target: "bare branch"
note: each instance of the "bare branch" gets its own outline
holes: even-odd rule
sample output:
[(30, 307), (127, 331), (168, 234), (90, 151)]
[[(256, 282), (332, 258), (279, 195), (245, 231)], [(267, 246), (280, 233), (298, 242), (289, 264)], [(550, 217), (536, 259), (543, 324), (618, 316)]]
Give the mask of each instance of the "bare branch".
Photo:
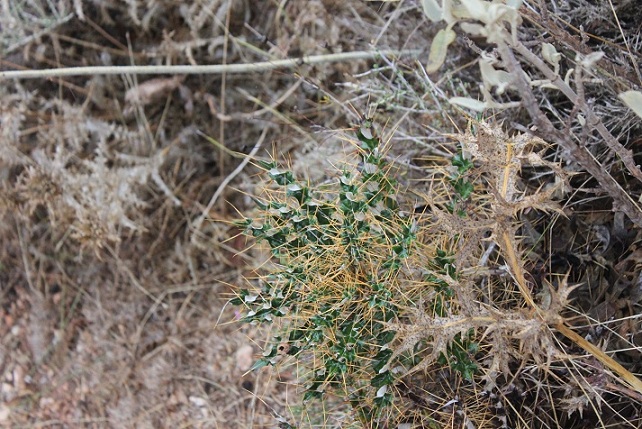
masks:
[[(639, 207), (613, 178), (606, 172), (602, 166), (585, 148), (581, 147), (574, 142), (570, 134), (558, 130), (540, 109), (537, 99), (533, 93), (520, 64), (515, 57), (512, 51), (506, 43), (499, 43), (498, 48), (505, 65), (515, 78), (514, 82), (522, 98), (524, 106), (541, 133), (553, 139), (561, 146), (570, 153), (574, 161), (578, 162), (582, 167), (598, 181), (603, 188), (614, 200), (614, 210), (621, 210), (637, 225), (642, 227), (642, 211)], [(523, 55), (527, 61), (539, 68), (574, 104), (578, 99), (577, 94), (558, 76), (553, 73), (544, 63), (520, 43), (516, 47), (517, 52)], [(590, 123), (602, 124), (597, 116), (587, 108), (586, 114)], [(606, 128), (602, 125), (607, 134), (614, 140)], [(623, 149), (619, 143), (614, 141)]]
[(212, 74), (235, 73), (248, 73), (291, 68), (307, 64), (313, 64), (371, 59), (381, 56), (387, 56), (418, 55), (418, 50), (384, 50), (380, 51), (361, 51), (322, 55), (307, 56), (303, 57), (253, 63), (237, 64), (191, 65), (168, 65), (160, 66), (156, 65), (142, 66), (106, 66), (62, 68), (38, 70), (0, 71), (0, 79), (26, 79), (56, 77), (79, 76), (110, 75), (133, 74), (139, 75), (144, 74)]
[[(603, 124), (599, 117), (595, 113), (585, 102), (584, 98), (579, 96), (561, 77), (548, 67), (544, 61), (534, 54), (525, 46), (520, 42), (513, 47), (521, 55), (531, 64), (543, 73), (547, 79), (551, 80), (552, 84), (565, 94), (568, 99), (575, 105), (578, 105), (586, 117), (588, 124), (594, 127), (603, 139), (609, 149), (619, 156), (629, 172), (638, 180), (642, 181), (642, 173), (639, 167), (635, 165), (633, 158), (632, 151), (624, 148)], [(581, 67), (578, 63), (577, 67)]]

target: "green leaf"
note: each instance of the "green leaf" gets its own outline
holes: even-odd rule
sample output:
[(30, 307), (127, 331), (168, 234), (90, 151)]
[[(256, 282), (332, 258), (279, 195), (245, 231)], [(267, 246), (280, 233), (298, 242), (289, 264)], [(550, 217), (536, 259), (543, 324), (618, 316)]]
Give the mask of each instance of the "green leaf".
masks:
[(374, 357), (372, 365), (375, 372), (378, 373), (388, 362), (393, 353), (392, 349), (386, 349), (381, 351)]
[(261, 160), (257, 160), (259, 167), (265, 170), (270, 170), (277, 167), (277, 163), (275, 161), (269, 162)]
[(384, 331), (386, 332), (382, 332), (377, 335), (377, 344), (382, 346), (386, 344), (389, 344), (394, 338), (397, 332), (393, 331)]
[(301, 347), (295, 346), (291, 346), (287, 352), (288, 355), (293, 356), (297, 355), (302, 349)]
[(291, 342), (296, 341), (302, 339), (305, 335), (306, 331), (302, 328), (295, 328), (290, 331), (289, 336), (289, 341)]
[(286, 195), (289, 197), (293, 197), (301, 204), (308, 200), (309, 196), (309, 190), (307, 187), (303, 187), (297, 183), (293, 183), (288, 186)]
[(261, 358), (254, 363), (250, 369), (250, 371), (254, 371), (266, 366), (271, 365), (270, 359), (265, 358)]
[(391, 393), (386, 393), (382, 395), (382, 396), (374, 398), (373, 402), (374, 402), (375, 406), (379, 408), (383, 408), (392, 405), (392, 399), (393, 397)]
[(230, 300), (230, 304), (235, 305), (241, 305), (245, 303), (245, 298), (249, 295), (249, 291), (246, 289), (241, 289), (239, 292), (237, 297)]
[(312, 390), (309, 390), (304, 394), (303, 401), (306, 402), (312, 399), (321, 399), (324, 393), (323, 391)]
[(376, 136), (371, 119), (365, 119), (359, 127), (357, 131), (357, 138), (363, 143), (362, 148), (369, 151), (373, 151), (377, 148), (379, 144), (379, 140)]
[(237, 297), (238, 298), (234, 298), (229, 301), (231, 305), (233, 305), (237, 306), (242, 304), (243, 302), (243, 300), (242, 299)]
[(459, 152), (453, 157), (451, 162), (453, 166), (458, 167), (458, 174), (462, 174), (469, 170), (473, 168), (474, 164), (471, 160), (465, 158), (462, 152)]
[(373, 387), (379, 388), (385, 385), (389, 385), (393, 383), (394, 382), (394, 378), (390, 371), (386, 371), (386, 372), (379, 374), (372, 378), (371, 383)]
[(253, 220), (249, 218), (244, 218), (246, 219), (238, 220), (233, 222), (233, 225), (238, 228), (245, 229), (249, 227), (253, 222)]
[(292, 184), (296, 181), (293, 175), (290, 171), (282, 171), (275, 167), (270, 169), (268, 173), (270, 177), (278, 184), (283, 186)]
[(464, 200), (468, 199), (473, 192), (474, 191), (474, 187), (472, 183), (462, 178), (460, 178), (455, 182), (454, 187), (456, 191), (461, 197)]

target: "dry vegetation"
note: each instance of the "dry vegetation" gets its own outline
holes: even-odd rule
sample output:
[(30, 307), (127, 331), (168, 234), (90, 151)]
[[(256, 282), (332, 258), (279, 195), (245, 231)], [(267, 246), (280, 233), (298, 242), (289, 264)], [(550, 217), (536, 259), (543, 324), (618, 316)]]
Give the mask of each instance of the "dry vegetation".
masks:
[[(549, 428), (642, 427), (642, 172), (642, 122), (616, 96), (642, 85), (642, 19), (635, 1), (529, 0), (503, 24), (513, 43), (477, 30), (469, 21), (452, 27), (457, 34), (436, 72), (426, 72), (431, 40), (449, 34), (444, 23), (427, 20), (421, 1), (379, 2), (321, 0), (75, 1), (0, 1), (1, 59), (3, 71), (83, 66), (247, 63), (353, 51), (415, 49), (419, 54), (309, 65), (257, 73), (176, 76), (104, 75), (2, 81), (0, 99), (0, 424), (9, 427), (166, 427), (241, 428), (308, 427)], [(274, 337), (314, 314), (315, 307), (281, 325), (240, 324), (247, 311), (228, 302), (243, 288), (258, 291), (278, 265), (234, 221), (262, 216), (251, 197), (287, 203), (288, 197), (262, 179), (260, 161), (275, 161), (315, 189), (336, 184), (337, 170), (360, 171), (357, 130), (364, 117), (371, 117), (384, 145), (385, 172), (397, 180), (394, 192), (402, 216), (415, 219), (416, 236), (398, 275), (388, 279), (397, 314), (382, 325), (397, 334), (386, 357), (400, 368), (386, 391), (393, 404), (373, 420), (356, 413), (372, 405), (367, 398), (352, 408), (346, 400), (349, 390), (372, 375), (354, 364), (356, 378), (320, 399), (302, 402), (306, 384), (319, 368), (321, 349), (281, 360), (273, 367), (248, 372)], [(341, 297), (348, 285), (356, 285), (355, 303), (366, 294), (362, 272), (352, 275), (345, 268), (340, 241), (333, 243), (333, 258), (304, 260), (303, 266), (327, 268), (305, 292), (334, 291)], [(448, 102), (453, 97), (485, 100), (488, 109), (475, 118)], [(469, 374), (453, 363), (453, 341), (468, 342)], [(360, 391), (374, 401), (380, 392), (365, 385)], [(463, 151), (468, 167), (459, 169), (454, 156)], [(368, 273), (376, 272), (382, 261), (371, 257)], [(542, 55), (542, 43), (550, 43), (557, 50)], [(346, 321), (355, 309), (338, 306)], [(516, 77), (501, 89), (505, 71)]]

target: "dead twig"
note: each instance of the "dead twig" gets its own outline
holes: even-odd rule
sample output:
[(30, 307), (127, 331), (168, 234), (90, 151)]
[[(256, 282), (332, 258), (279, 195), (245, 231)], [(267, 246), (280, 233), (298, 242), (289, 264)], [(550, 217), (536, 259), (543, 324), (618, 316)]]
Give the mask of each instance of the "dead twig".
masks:
[[(579, 105), (580, 109), (585, 116), (589, 125), (595, 127), (596, 130), (604, 140), (608, 148), (618, 155), (630, 173), (639, 180), (642, 181), (642, 173), (639, 167), (634, 164), (632, 151), (624, 148), (603, 124), (601, 120), (579, 95), (566, 83), (562, 77), (549, 68), (544, 61), (530, 51), (527, 47), (520, 43), (514, 46), (514, 49), (541, 72), (575, 105)], [(530, 87), (528, 84), (524, 87), (519, 90), (530, 92)], [(525, 80), (521, 77), (523, 73), (520, 66), (520, 81)], [(579, 63), (576, 67), (580, 68)]]
[(140, 75), (145, 74), (213, 74), (262, 72), (272, 70), (294, 68), (304, 65), (372, 59), (382, 56), (413, 56), (419, 54), (418, 50), (383, 50), (379, 51), (361, 51), (322, 55), (307, 56), (296, 58), (262, 62), (242, 64), (187, 65), (141, 66), (100, 66), (57, 68), (37, 70), (0, 71), (0, 79), (24, 79), (77, 76), (113, 75), (130, 74)]
[[(540, 109), (538, 101), (532, 91), (525, 74), (510, 47), (505, 43), (499, 43), (497, 47), (508, 70), (515, 78), (513, 82), (521, 95), (523, 104), (537, 127), (540, 134), (554, 140), (570, 153), (574, 161), (578, 162), (582, 167), (598, 181), (605, 192), (609, 194), (614, 201), (614, 210), (621, 210), (637, 225), (642, 227), (642, 210), (621, 187), (614, 178), (609, 175), (598, 161), (584, 148), (579, 146), (573, 141), (572, 136), (557, 129)], [(594, 124), (609, 146), (613, 150), (620, 156), (631, 173), (637, 178), (642, 180), (642, 175), (638, 168), (631, 168), (633, 161), (632, 154), (620, 145), (592, 111), (587, 108), (584, 112), (590, 124)], [(519, 42), (514, 48), (530, 63), (536, 67), (575, 104), (578, 100), (578, 96), (564, 81), (561, 77), (554, 73), (536, 56)]]

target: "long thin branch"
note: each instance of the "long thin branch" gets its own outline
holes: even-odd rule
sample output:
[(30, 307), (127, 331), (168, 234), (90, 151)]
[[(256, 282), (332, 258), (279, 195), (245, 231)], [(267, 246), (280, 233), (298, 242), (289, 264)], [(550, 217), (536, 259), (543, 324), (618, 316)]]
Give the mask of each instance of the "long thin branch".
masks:
[(642, 394), (642, 380), (641, 380), (608, 355), (602, 350), (585, 339), (563, 323), (561, 322), (555, 326), (557, 330), (569, 339), (592, 355), (610, 369), (620, 376), (625, 382), (639, 393)]
[(323, 55), (303, 56), (305, 57), (253, 63), (237, 64), (191, 65), (159, 65), (137, 66), (97, 66), (62, 68), (38, 70), (0, 71), (0, 79), (26, 79), (56, 77), (106, 75), (139, 74), (201, 74), (248, 73), (293, 68), (308, 64), (313, 64), (371, 59), (381, 56), (403, 56), (408, 55), (413, 56), (418, 54), (419, 50), (382, 50), (380, 51), (360, 51)]
[[(571, 135), (558, 130), (540, 109), (536, 98), (532, 91), (524, 73), (513, 53), (506, 43), (499, 43), (498, 48), (505, 65), (509, 71), (515, 78), (514, 83), (517, 87), (522, 98), (523, 104), (540, 132), (550, 138), (554, 138), (557, 143), (570, 153), (574, 161), (578, 162), (585, 170), (595, 178), (614, 201), (614, 209), (621, 210), (638, 226), (642, 227), (642, 211), (639, 207), (622, 188), (585, 149), (576, 144), (572, 139)], [(556, 81), (552, 75), (553, 84), (560, 84), (560, 89), (568, 97), (578, 98), (576, 94), (563, 80)], [(527, 48), (521, 49), (518, 45), (517, 49), (521, 54), (523, 50), (530, 52)], [(532, 57), (525, 56), (526, 60), (530, 62)], [(538, 64), (534, 64), (538, 69)]]
[[(586, 103), (561, 77), (548, 67), (544, 61), (534, 54), (525, 46), (521, 43), (517, 43), (514, 47), (516, 51), (526, 59), (526, 61), (533, 65), (538, 69), (575, 105), (578, 103), (580, 108), (585, 115), (588, 123), (596, 129), (608, 147), (619, 156), (627, 169), (633, 176), (642, 182), (642, 173), (634, 161), (632, 151), (624, 148), (603, 124), (599, 117), (595, 113)], [(577, 67), (582, 67), (578, 63)], [(578, 85), (582, 84), (578, 82)]]

